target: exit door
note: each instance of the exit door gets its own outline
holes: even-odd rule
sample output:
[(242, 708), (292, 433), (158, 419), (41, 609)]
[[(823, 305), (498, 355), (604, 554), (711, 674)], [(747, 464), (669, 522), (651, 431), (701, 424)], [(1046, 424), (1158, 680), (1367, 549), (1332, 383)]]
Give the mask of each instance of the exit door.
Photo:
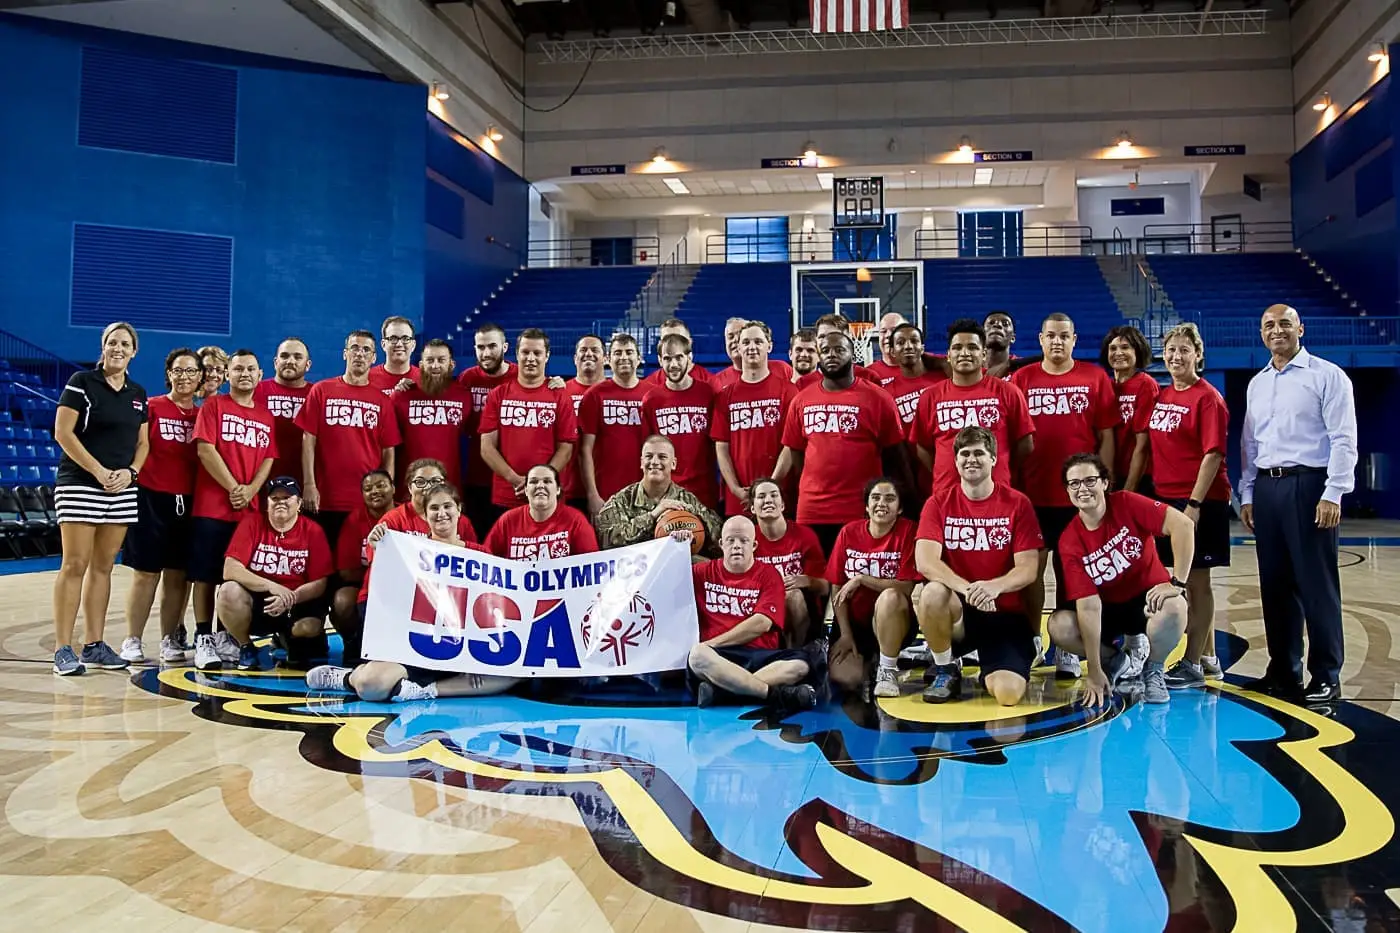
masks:
[(1211, 252), (1242, 252), (1244, 249), (1242, 216), (1238, 214), (1212, 216), (1210, 220)]

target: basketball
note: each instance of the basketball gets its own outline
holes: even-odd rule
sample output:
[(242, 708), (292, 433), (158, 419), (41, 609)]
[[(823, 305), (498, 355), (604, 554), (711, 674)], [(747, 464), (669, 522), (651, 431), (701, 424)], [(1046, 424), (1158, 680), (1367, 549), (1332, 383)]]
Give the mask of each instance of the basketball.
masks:
[(659, 538), (667, 536), (676, 530), (687, 530), (692, 532), (691, 545), (692, 554), (698, 553), (705, 543), (706, 535), (704, 524), (697, 516), (689, 511), (680, 509), (670, 509), (663, 513), (658, 520), (655, 529), (655, 536)]

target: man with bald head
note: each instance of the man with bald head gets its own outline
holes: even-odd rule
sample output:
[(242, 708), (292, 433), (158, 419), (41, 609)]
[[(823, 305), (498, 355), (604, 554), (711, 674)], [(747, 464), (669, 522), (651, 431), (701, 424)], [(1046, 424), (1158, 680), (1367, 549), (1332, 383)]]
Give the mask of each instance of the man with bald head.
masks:
[(688, 661), (689, 679), (700, 706), (709, 706), (721, 699), (753, 699), (784, 713), (816, 707), (818, 691), (806, 681), (813, 673), (807, 650), (780, 648), (785, 618), (785, 592), (781, 574), (769, 564), (755, 561), (756, 529), (751, 519), (734, 515), (723, 524), (720, 541), (722, 558), (693, 566), (693, 586), (699, 624), (699, 642), (691, 650)]
[[(1341, 368), (1310, 353), (1300, 345), (1305, 329), (1295, 308), (1276, 303), (1262, 314), (1261, 337), (1272, 359), (1249, 383), (1242, 437), (1242, 465), (1239, 489), (1242, 522), (1255, 533), (1269, 665), (1266, 674), (1245, 687), (1310, 704), (1329, 704), (1339, 700), (1343, 643), (1338, 553), (1341, 496), (1352, 491), (1358, 457), (1355, 406), (1351, 381)], [(1302, 685), (1304, 628), (1309, 642), (1307, 666), (1312, 678), (1305, 692)]]

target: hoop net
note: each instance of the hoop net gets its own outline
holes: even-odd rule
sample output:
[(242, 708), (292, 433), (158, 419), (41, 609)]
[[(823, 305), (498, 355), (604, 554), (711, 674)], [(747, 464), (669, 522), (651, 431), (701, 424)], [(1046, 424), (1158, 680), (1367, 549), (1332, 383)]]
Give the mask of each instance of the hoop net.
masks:
[(875, 325), (874, 321), (851, 321), (849, 326), (854, 348), (855, 361), (860, 365), (868, 365), (873, 358), (872, 345), (872, 332)]

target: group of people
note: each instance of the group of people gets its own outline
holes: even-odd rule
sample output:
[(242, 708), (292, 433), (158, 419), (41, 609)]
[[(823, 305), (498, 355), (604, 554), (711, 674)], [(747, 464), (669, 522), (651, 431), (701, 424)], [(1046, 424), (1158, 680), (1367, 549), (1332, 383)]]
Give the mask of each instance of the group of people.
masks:
[[(1011, 316), (951, 322), (943, 355), (928, 352), (924, 331), (895, 314), (879, 321), (880, 359), (859, 366), (847, 320), (830, 313), (790, 338), (788, 362), (775, 359), (768, 325), (737, 317), (724, 326), (730, 366), (716, 373), (694, 363), (690, 330), (676, 318), (660, 325), (656, 372), (644, 377), (642, 349), (630, 333), (581, 337), (573, 347), (574, 379), (548, 378), (549, 336), (535, 327), (519, 331), (510, 361), (505, 330), (491, 323), (475, 330), (476, 364), (458, 373), (450, 344), (433, 338), (419, 348), (412, 321), (392, 316), (380, 326), (381, 366), (372, 331), (347, 335), (341, 374), (310, 383), (308, 346), (294, 336), (279, 343), (269, 379), (256, 351), (176, 348), (165, 357), (166, 395), (151, 398), (126, 375), (139, 338), (128, 323), (105, 328), (97, 368), (75, 374), (60, 398), (54, 436), (64, 451), (54, 492), (64, 551), (55, 587), (56, 674), (145, 661), (142, 637), (157, 587), (162, 591), (160, 660), (182, 664), (191, 646), (182, 621), (193, 590), (195, 666), (256, 668), (255, 636), (271, 635), (297, 664), (326, 656), (326, 619), (344, 639), (346, 665), (312, 667), (311, 685), (352, 689), (367, 699), (476, 694), (506, 689), (509, 679), (444, 674), (358, 660), (375, 545), (389, 529), (522, 560), (584, 553), (654, 538), (664, 515), (682, 509), (705, 525), (693, 577), (700, 632), (688, 669), (701, 704), (735, 697), (788, 709), (812, 707), (828, 687), (898, 697), (897, 658), (922, 631), (929, 659), (922, 698), (935, 704), (963, 697), (961, 657), (975, 653), (984, 687), (1002, 705), (1022, 702), (1036, 661), (1053, 655), (1057, 678), (1080, 678), (1089, 703), (1132, 689), (1152, 704), (1223, 673), (1213, 651), (1212, 569), (1230, 564), (1231, 487), (1226, 473), (1228, 415), (1222, 395), (1203, 377), (1204, 345), (1194, 325), (1173, 327), (1162, 341), (1168, 386), (1146, 374), (1152, 351), (1134, 327), (1115, 327), (1102, 343), (1099, 365), (1077, 359), (1074, 320), (1057, 312), (1041, 321), (1038, 358), (1016, 359)], [(1342, 650), (1336, 528), (1356, 463), (1355, 410), (1345, 373), (1302, 349), (1298, 313), (1280, 304), (1264, 312), (1260, 331), (1273, 359), (1251, 382), (1241, 461), (1241, 517), (1256, 533), (1271, 667), (1252, 687), (1318, 703), (1338, 697)], [(102, 640), (112, 566), (119, 552), (135, 572), (120, 653)], [(1056, 583), (1047, 644), (1039, 643), (1048, 564)], [(79, 653), (71, 644), (80, 601), (87, 630)], [(1185, 657), (1163, 669), (1184, 631)], [(1312, 683), (1302, 686), (1304, 628)]]

